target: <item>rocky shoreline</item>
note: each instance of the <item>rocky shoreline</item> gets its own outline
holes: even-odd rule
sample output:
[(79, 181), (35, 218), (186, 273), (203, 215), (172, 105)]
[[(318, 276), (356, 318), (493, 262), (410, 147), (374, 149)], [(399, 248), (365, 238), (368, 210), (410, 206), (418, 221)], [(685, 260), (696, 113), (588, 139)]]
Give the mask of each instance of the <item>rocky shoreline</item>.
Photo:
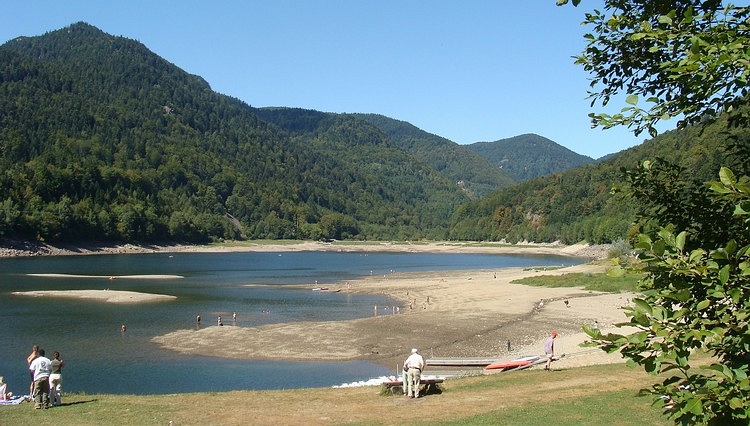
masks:
[(339, 244), (306, 241), (277, 243), (272, 241), (254, 242), (247, 242), (243, 245), (188, 245), (176, 243), (159, 243), (139, 245), (132, 244), (96, 243), (98, 242), (53, 245), (41, 242), (9, 239), (1, 239), (0, 244), (0, 258), (105, 254), (141, 254), (167, 252), (216, 252), (269, 251), (392, 251), (410, 252), (415, 251), (440, 252), (459, 251), (481, 253), (492, 253), (533, 251), (599, 259), (606, 258), (611, 244), (595, 245), (581, 243), (568, 246), (557, 243), (543, 244), (523, 242), (513, 245), (502, 243), (450, 242), (410, 243), (394, 243), (388, 242), (370, 243), (343, 242)]
[(182, 248), (190, 246), (174, 245), (146, 245), (142, 246), (130, 244), (90, 243), (75, 245), (52, 245), (45, 243), (32, 241), (14, 240), (2, 240), (0, 243), (0, 258), (17, 257), (54, 256), (97, 254), (117, 254), (140, 253), (153, 253), (167, 251), (178, 251)]

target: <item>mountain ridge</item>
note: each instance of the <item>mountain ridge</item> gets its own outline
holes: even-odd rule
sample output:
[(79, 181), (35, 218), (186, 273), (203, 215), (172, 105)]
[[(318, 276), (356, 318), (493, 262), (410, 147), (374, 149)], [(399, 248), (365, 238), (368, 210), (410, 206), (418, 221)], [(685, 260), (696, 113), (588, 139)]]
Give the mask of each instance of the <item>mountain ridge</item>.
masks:
[[(296, 135), (260, 119), (247, 103), (212, 91), (205, 80), (185, 72), (131, 39), (107, 35), (89, 24), (79, 23), (40, 36), (16, 38), (0, 47), (0, 135), (3, 145), (0, 162), (6, 172), (0, 179), (3, 220), (0, 224), (0, 235), (17, 235), (48, 240), (112, 240), (135, 241), (166, 240), (198, 242), (226, 238), (346, 238), (373, 239), (445, 237), (453, 208), (467, 200), (460, 189), (394, 145), (381, 132), (360, 120), (332, 116), (320, 134)], [(240, 222), (240, 228), (226, 218), (231, 215)], [(377, 156), (368, 151), (377, 146)]]
[(79, 23), (36, 37), (18, 37), (0, 46), (0, 170), (0, 237), (19, 237), (44, 241), (205, 242), (226, 239), (476, 240), (606, 242), (627, 236), (634, 219), (633, 206), (609, 192), (622, 180), (622, 169), (635, 167), (643, 160), (662, 156), (682, 165), (692, 176), (710, 179), (724, 156), (717, 139), (726, 129), (714, 126), (704, 133), (692, 128), (668, 133), (597, 161), (573, 152), (541, 136), (532, 133), (491, 142), (462, 145), (420, 129), (407, 122), (372, 113), (329, 113), (292, 107), (256, 108), (236, 98), (214, 92), (206, 81), (175, 66), (136, 41), (107, 34), (90, 25)]
[(536, 134), (524, 134), (508, 138), (502, 139), (492, 142), (478, 142), (467, 145), (470, 149), (486, 158), (493, 165), (506, 171), (514, 180), (520, 182), (543, 176), (561, 172), (586, 165), (595, 161), (590, 157), (578, 154), (573, 151), (558, 144), (549, 139)]

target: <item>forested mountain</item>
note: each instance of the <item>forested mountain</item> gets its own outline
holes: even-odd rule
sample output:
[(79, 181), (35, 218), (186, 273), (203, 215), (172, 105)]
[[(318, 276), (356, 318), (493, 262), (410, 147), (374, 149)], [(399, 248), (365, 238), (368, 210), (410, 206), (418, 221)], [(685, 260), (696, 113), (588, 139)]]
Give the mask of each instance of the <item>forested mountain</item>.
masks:
[(594, 162), (592, 158), (578, 154), (544, 137), (534, 134), (526, 134), (493, 142), (478, 142), (466, 146), (485, 158), (493, 165), (501, 169), (517, 182), (521, 182), (539, 177), (561, 172)]
[[(202, 242), (224, 238), (444, 239), (529, 241), (608, 242), (630, 233), (637, 206), (610, 191), (622, 182), (622, 167), (632, 168), (644, 160), (661, 157), (679, 165), (697, 182), (715, 179), (720, 163), (748, 173), (750, 165), (733, 164), (722, 149), (730, 139), (741, 147), (750, 146), (747, 129), (727, 131), (721, 120), (702, 131), (692, 128), (671, 132), (595, 163), (536, 135), (528, 135), (488, 144), (462, 146), (401, 121), (374, 114), (334, 114), (294, 108), (254, 108), (234, 98), (215, 93), (205, 81), (174, 66), (135, 41), (108, 35), (84, 22), (37, 37), (19, 37), (0, 47), (0, 235), (53, 241)], [(505, 173), (511, 171), (519, 179), (552, 172), (516, 185)], [(554, 171), (574, 166), (576, 160), (590, 163), (561, 173)], [(491, 164), (487, 158), (500, 162), (502, 169)]]
[[(333, 114), (295, 108), (264, 108), (255, 110), (260, 118), (289, 132), (290, 140), (297, 145), (311, 149), (327, 161), (314, 165), (303, 173), (302, 180), (317, 180), (319, 184), (338, 189), (339, 193), (329, 196), (335, 202), (334, 211), (356, 209), (360, 211), (359, 215), (375, 229), (374, 233), (400, 239), (421, 238), (428, 236), (403, 228), (406, 223), (418, 223), (425, 229), (438, 229), (447, 233), (445, 218), (450, 218), (457, 207), (469, 199), (457, 195), (461, 188), (446, 179), (416, 157), (406, 152), (380, 130), (353, 114)], [(425, 208), (418, 213), (412, 210), (411, 204), (417, 204)]]
[(510, 186), (515, 183), (513, 178), (505, 171), (492, 165), (484, 156), (476, 154), (465, 145), (461, 145), (436, 135), (424, 131), (409, 123), (377, 114), (354, 114), (371, 123), (391, 137), (396, 144), (431, 166), (441, 174), (450, 180), (459, 184), (469, 196), (475, 199), (481, 198), (498, 189)]
[(38, 37), (20, 37), (0, 46), (0, 227), (0, 234), (48, 240), (203, 241), (219, 238), (365, 238), (370, 239), (445, 238), (453, 209), (469, 199), (457, 186), (395, 144), (381, 131), (353, 115), (323, 115), (302, 132), (287, 125), (263, 121), (253, 108), (233, 98), (213, 92), (205, 80), (189, 74), (161, 58), (136, 41), (108, 35), (88, 24), (79, 23)]
[[(596, 243), (607, 242), (622, 238), (633, 232), (637, 205), (611, 190), (624, 184), (623, 169), (633, 169), (644, 160), (664, 159), (683, 168), (681, 173), (693, 181), (694, 188), (710, 180), (717, 180), (720, 165), (728, 165), (739, 174), (750, 172), (750, 164), (737, 164), (732, 145), (745, 149), (750, 145), (750, 131), (744, 127), (728, 130), (725, 121), (720, 120), (704, 129), (692, 128), (667, 132), (640, 145), (610, 156), (607, 160), (525, 182), (499, 191), (483, 199), (463, 205), (455, 215), (450, 235), (451, 239), (478, 240), (493, 240), (549, 242), (559, 240), (567, 244), (584, 240)], [(672, 190), (685, 192), (679, 196), (691, 198), (690, 188), (673, 188)]]

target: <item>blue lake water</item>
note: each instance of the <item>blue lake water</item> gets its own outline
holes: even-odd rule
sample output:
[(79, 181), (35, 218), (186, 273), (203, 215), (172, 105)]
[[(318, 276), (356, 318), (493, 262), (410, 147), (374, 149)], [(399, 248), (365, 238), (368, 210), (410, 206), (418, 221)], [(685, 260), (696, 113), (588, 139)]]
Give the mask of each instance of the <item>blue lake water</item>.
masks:
[[(15, 394), (27, 392), (29, 380), (25, 359), (34, 343), (41, 345), (49, 354), (59, 350), (66, 365), (63, 371), (63, 392), (150, 394), (242, 390), (261, 390), (332, 386), (395, 373), (371, 362), (293, 362), (227, 359), (176, 354), (150, 342), (151, 337), (182, 329), (195, 328), (195, 315), (201, 314), (204, 326), (214, 326), (219, 314), (226, 324), (246, 327), (272, 323), (348, 320), (372, 315), (373, 305), (387, 306), (395, 303), (380, 295), (315, 292), (299, 284), (325, 286), (373, 274), (447, 270), (490, 269), (509, 267), (572, 265), (581, 263), (583, 259), (557, 256), (468, 254), (287, 252), (254, 253), (173, 253), (44, 257), (0, 259), (0, 365), (0, 373)], [(10, 293), (17, 291), (91, 289), (105, 289), (176, 295), (173, 301), (136, 304), (113, 304), (88, 300), (18, 296)], [(175, 275), (183, 278), (159, 279), (106, 279), (117, 275)], [(88, 278), (34, 276), (28, 274), (64, 274), (93, 276)], [(237, 323), (232, 324), (232, 312), (237, 312)], [(125, 334), (120, 331), (121, 323), (128, 325)]]

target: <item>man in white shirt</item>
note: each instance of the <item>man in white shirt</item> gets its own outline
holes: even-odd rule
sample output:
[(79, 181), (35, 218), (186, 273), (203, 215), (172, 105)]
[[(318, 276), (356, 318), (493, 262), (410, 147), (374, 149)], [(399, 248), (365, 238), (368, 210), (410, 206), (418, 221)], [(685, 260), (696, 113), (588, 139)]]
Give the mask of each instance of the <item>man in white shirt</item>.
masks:
[(39, 349), (37, 357), (30, 364), (29, 369), (33, 374), (34, 385), (33, 394), (35, 405), (35, 409), (45, 408), (49, 408), (49, 393), (50, 389), (49, 384), (49, 376), (51, 372), (51, 363), (49, 359), (45, 357), (45, 352), (43, 349)]
[(418, 349), (415, 348), (411, 350), (411, 354), (404, 363), (403, 368), (407, 373), (407, 381), (404, 385), (406, 389), (406, 393), (409, 398), (419, 398), (419, 390), (421, 377), (421, 373), (425, 365), (423, 357), (418, 353)]

